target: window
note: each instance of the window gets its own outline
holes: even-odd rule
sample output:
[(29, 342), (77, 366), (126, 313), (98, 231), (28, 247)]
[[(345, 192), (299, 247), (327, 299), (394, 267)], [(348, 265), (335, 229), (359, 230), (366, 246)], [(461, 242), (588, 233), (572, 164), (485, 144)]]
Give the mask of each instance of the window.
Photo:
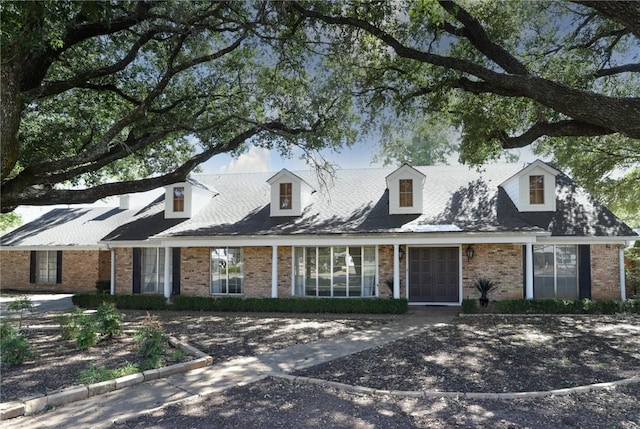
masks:
[(57, 277), (57, 251), (36, 251), (36, 283), (56, 283)]
[(399, 179), (399, 207), (413, 207), (413, 179)]
[[(142, 262), (141, 260), (142, 269), (141, 278), (142, 276), (141, 293), (158, 294), (163, 293), (164, 289), (165, 253), (165, 248), (144, 248), (142, 251)], [(172, 266), (170, 265), (169, 270), (169, 282), (172, 283)], [(170, 264), (172, 260), (170, 256)]]
[(280, 183), (280, 192), (279, 205), (281, 209), (292, 209), (292, 183)]
[(173, 212), (184, 212), (185, 204), (185, 187), (173, 187)]
[(367, 297), (376, 295), (376, 264), (375, 247), (345, 246), (336, 246), (334, 247), (296, 247), (294, 251), (294, 295), (299, 296), (334, 297)]
[(210, 292), (212, 295), (225, 294), (243, 294), (243, 248), (211, 248), (211, 279)]
[(530, 204), (544, 204), (544, 176), (540, 175), (533, 175), (529, 177), (529, 188)]
[(579, 295), (578, 286), (577, 245), (545, 245), (543, 246), (533, 246), (534, 266), (534, 298), (545, 298), (578, 299)]

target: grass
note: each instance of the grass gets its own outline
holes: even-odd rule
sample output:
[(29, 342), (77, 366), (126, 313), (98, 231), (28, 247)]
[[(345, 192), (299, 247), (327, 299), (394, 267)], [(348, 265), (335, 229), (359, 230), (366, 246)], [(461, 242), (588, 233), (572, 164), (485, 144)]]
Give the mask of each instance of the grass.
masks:
[(80, 371), (79, 376), (79, 381), (84, 384), (88, 384), (97, 383), (140, 372), (140, 368), (135, 364), (130, 363), (115, 369), (109, 369), (103, 366), (94, 366), (87, 370)]

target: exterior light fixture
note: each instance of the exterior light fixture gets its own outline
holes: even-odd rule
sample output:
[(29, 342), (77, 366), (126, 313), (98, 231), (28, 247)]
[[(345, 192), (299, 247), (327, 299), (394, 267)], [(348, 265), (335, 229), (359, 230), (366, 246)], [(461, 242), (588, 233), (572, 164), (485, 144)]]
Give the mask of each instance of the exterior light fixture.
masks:
[(471, 245), (469, 245), (466, 250), (466, 254), (469, 262), (473, 257), (475, 252)]

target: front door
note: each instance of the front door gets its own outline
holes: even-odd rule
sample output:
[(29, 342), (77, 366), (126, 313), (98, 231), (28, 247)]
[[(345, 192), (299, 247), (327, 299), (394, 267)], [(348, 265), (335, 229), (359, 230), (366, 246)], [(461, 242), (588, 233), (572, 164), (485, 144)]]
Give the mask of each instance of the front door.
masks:
[(459, 303), (459, 247), (450, 247), (434, 248), (429, 247), (425, 248), (409, 248), (409, 302), (444, 303)]

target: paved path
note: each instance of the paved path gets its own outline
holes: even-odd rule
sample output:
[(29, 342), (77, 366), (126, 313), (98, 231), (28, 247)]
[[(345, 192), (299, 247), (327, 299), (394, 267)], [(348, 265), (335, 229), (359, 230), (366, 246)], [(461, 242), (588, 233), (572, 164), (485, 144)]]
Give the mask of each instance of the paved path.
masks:
[(208, 367), (174, 375), (167, 378), (143, 383), (124, 389), (72, 403), (37, 415), (18, 418), (2, 422), (3, 427), (24, 429), (85, 427), (104, 428), (169, 404), (200, 396), (215, 394), (239, 385), (245, 385), (266, 378), (272, 373), (286, 373), (316, 365), (416, 334), (438, 323), (447, 323), (459, 312), (459, 308), (427, 307), (423, 308), (412, 308), (408, 314), (400, 317), (398, 321), (381, 328), (355, 332), (270, 352), (255, 357), (239, 358)]
[[(72, 294), (29, 294), (27, 295), (31, 300), (35, 312), (68, 311), (72, 310), (74, 306), (71, 299)], [(19, 312), (11, 312), (7, 311), (7, 306), (13, 301), (24, 295), (17, 295), (15, 296), (4, 296), (0, 297), (0, 318), (19, 318)]]

